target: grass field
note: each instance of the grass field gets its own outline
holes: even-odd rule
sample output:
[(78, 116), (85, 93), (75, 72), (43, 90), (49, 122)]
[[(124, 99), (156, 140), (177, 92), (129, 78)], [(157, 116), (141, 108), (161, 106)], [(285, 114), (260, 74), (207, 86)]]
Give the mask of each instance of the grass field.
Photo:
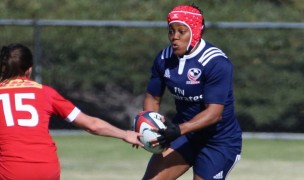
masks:
[[(143, 174), (150, 154), (143, 149), (136, 149), (120, 140), (83, 134), (78, 135), (52, 135), (57, 145), (62, 168), (61, 179), (66, 180), (139, 180)], [(243, 145), (242, 160), (236, 166), (227, 179), (232, 180), (287, 180), (291, 179), (296, 180), (300, 180), (304, 179), (304, 140), (292, 140), (244, 139)], [(179, 180), (192, 180), (192, 171), (186, 172)]]

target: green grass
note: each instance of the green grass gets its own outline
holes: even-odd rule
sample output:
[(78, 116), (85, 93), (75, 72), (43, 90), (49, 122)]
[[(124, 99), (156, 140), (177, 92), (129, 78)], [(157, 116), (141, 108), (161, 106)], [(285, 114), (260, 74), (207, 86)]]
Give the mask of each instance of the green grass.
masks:
[[(61, 176), (63, 180), (93, 180), (97, 179), (116, 180), (132, 180), (141, 179), (150, 156), (150, 154), (141, 148), (137, 149), (128, 144), (116, 139), (86, 135), (52, 135), (58, 147), (58, 153), (60, 158), (62, 171)], [(236, 166), (228, 177), (231, 180), (284, 180), (289, 179), (298, 180), (303, 179), (304, 173), (304, 140), (273, 140), (251, 139), (244, 139), (242, 159)], [(191, 170), (179, 179), (182, 180), (192, 179), (192, 172)]]
[(277, 160), (289, 162), (304, 162), (304, 141), (302, 140), (280, 140), (278, 139), (274, 140), (264, 139), (266, 140), (256, 139), (245, 139), (244, 141), (244, 145), (243, 149), (244, 157), (245, 158), (249, 160), (264, 161), (275, 161)]

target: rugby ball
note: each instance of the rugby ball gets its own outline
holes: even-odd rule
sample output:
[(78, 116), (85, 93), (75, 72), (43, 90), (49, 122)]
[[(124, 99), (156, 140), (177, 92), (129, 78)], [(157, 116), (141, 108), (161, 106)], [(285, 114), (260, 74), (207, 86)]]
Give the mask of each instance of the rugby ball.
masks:
[(155, 128), (162, 129), (166, 127), (161, 120), (162, 115), (156, 112), (150, 111), (143, 111), (136, 115), (134, 119), (133, 126), (133, 130), (142, 134), (142, 137), (140, 137), (140, 141), (144, 144), (144, 149), (152, 153), (156, 154), (161, 153), (167, 149), (160, 146), (158, 146), (152, 147), (151, 143), (149, 142), (153, 139), (155, 139), (160, 136), (160, 134), (151, 130), (151, 128)]

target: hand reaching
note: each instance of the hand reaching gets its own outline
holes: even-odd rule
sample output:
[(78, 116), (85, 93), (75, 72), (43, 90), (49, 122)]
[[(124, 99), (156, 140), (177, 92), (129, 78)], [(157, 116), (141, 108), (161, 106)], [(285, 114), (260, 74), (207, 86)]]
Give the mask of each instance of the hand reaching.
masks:
[(139, 137), (142, 136), (141, 134), (134, 131), (127, 130), (126, 133), (126, 135), (124, 139), (123, 139), (124, 141), (129, 143), (133, 145), (133, 147), (137, 147), (136, 148), (139, 146), (144, 147), (144, 145), (139, 141)]

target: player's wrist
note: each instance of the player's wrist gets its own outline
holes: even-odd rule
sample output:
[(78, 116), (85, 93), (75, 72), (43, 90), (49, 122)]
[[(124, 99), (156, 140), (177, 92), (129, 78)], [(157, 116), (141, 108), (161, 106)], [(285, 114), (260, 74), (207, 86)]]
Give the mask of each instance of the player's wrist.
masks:
[(129, 132), (128, 134), (128, 130), (124, 130), (123, 133), (122, 138), (121, 139), (125, 141), (127, 140)]
[(169, 128), (167, 133), (168, 138), (168, 142), (169, 140), (170, 142), (174, 140), (181, 135), (181, 131), (179, 125), (173, 124), (172, 124), (170, 128), (170, 130)]
[(161, 135), (162, 136), (158, 138), (160, 145), (164, 147), (169, 146), (170, 143), (180, 136), (181, 136), (181, 130), (178, 124), (173, 124), (171, 121), (167, 120), (165, 121), (166, 127), (166, 129), (161, 129), (158, 131)]

